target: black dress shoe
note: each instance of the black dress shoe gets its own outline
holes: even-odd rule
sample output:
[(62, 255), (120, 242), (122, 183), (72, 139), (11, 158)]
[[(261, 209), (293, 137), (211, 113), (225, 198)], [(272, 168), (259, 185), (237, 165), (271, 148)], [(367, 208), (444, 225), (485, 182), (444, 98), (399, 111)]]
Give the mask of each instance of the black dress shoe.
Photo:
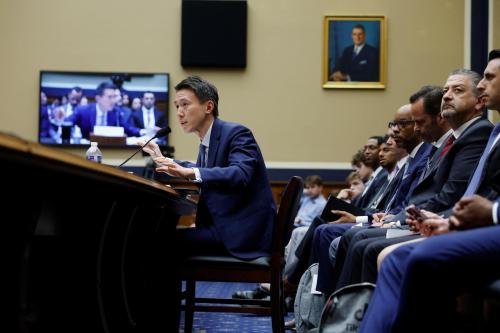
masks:
[(239, 291), (235, 292), (232, 296), (233, 299), (263, 299), (270, 295), (269, 294), (261, 289), (259, 288), (254, 289), (256, 290)]

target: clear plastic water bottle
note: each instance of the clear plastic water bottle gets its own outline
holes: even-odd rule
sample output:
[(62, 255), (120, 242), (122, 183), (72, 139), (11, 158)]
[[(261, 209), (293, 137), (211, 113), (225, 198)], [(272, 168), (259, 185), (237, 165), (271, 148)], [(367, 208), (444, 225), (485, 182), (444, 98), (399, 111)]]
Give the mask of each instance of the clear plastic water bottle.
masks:
[(98, 143), (96, 142), (91, 142), (91, 145), (89, 149), (87, 150), (86, 155), (86, 159), (94, 162), (101, 163), (102, 161), (102, 153), (98, 147)]

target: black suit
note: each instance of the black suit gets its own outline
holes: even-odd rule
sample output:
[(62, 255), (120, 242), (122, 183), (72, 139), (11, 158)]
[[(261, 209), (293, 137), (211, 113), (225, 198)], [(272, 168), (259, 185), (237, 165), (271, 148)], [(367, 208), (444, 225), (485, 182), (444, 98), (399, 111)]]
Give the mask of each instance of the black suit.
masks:
[(346, 75), (350, 76), (351, 81), (372, 81), (374, 82), (379, 81), (380, 76), (379, 55), (379, 50), (372, 46), (365, 44), (359, 53), (354, 57), (354, 44), (344, 49), (341, 56), (338, 60), (336, 65), (332, 72), (339, 71)]

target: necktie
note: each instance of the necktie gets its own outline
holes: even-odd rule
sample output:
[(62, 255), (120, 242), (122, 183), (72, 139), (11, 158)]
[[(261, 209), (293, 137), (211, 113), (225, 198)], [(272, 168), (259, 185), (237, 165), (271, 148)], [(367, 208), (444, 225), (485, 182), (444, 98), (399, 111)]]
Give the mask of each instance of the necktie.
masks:
[(199, 147), (199, 155), (200, 167), (206, 167), (206, 147), (202, 144), (200, 144)]
[(443, 150), (441, 152), (439, 157), (442, 158), (448, 151), (451, 147), (455, 140), (455, 137), (452, 133), (448, 139)]
[(146, 127), (149, 128), (151, 128), (155, 126), (152, 124), (151, 123), (151, 111), (150, 109), (147, 113), (147, 122), (148, 122)]
[(490, 136), (486, 147), (476, 168), (472, 178), (468, 185), (463, 197), (473, 195), (477, 191), (481, 178), (486, 161), (488, 158), (490, 151), (497, 136), (500, 132), (500, 123), (498, 123), (493, 130)]

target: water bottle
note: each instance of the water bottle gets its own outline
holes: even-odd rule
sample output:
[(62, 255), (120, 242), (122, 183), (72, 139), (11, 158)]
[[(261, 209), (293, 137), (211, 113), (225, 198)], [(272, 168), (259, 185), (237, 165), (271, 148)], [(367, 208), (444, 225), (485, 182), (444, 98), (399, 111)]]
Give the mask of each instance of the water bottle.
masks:
[(86, 159), (92, 161), (99, 163), (101, 163), (102, 159), (102, 154), (99, 148), (98, 147), (98, 143), (96, 142), (91, 142), (91, 145), (89, 149), (87, 150), (86, 155)]

